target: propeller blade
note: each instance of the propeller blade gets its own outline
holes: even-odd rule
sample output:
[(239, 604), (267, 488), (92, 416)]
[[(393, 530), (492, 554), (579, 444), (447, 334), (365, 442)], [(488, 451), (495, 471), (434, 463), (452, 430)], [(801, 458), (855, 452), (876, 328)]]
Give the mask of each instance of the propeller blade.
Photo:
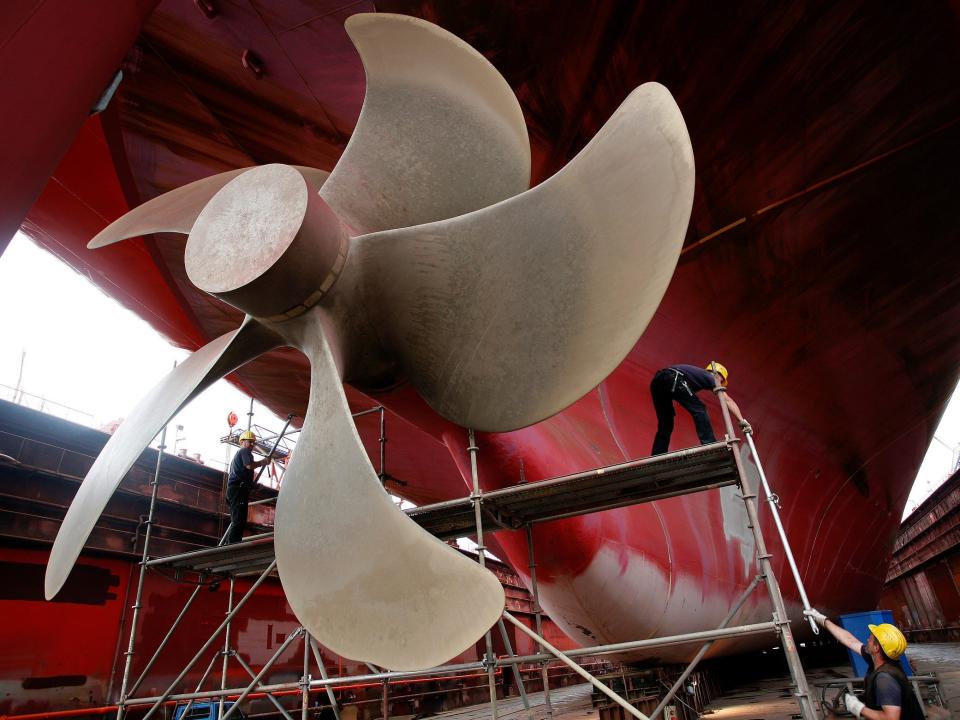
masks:
[(352, 249), (363, 268), (364, 297), (384, 342), (400, 359), (413, 384), (435, 410), (459, 425), (499, 433), (533, 424), (560, 411), (596, 386), (619, 364), (636, 343), (659, 304), (675, 269), (691, 212), (694, 184), (693, 154), (683, 118), (671, 94), (660, 84), (648, 83), (635, 90), (585, 148), (565, 168), (539, 186), (496, 205), (457, 218), (354, 238)]
[[(152, 199), (131, 210), (106, 227), (88, 243), (88, 249), (97, 249), (122, 240), (158, 232), (175, 232), (188, 234), (197, 218), (211, 198), (232, 180), (251, 168), (247, 167), (222, 173), (190, 183)], [(314, 187), (319, 191), (329, 174), (325, 171), (301, 166), (295, 166)]]
[(395, 506), (379, 482), (359, 438), (348, 407), (336, 361), (322, 329), (320, 313), (314, 312), (292, 322), (303, 328), (301, 347), (311, 360), (312, 372), (309, 406), (295, 452), (284, 477), (277, 504), (274, 540), (280, 578), (288, 601), (297, 618), (320, 643), (340, 655), (395, 670), (415, 670), (436, 666), (467, 649), (497, 621), (504, 606), (504, 592), (498, 580), (489, 572), (421, 529)]
[(89, 471), (63, 520), (52, 548), (45, 576), (45, 596), (48, 601), (59, 592), (73, 567), (86, 540), (123, 477), (164, 425), (192, 398), (214, 382), (240, 366), (283, 343), (280, 337), (256, 321), (248, 317), (241, 327), (214, 340), (195, 352), (157, 384), (134, 409), (109, 440)]
[(321, 194), (338, 215), (359, 234), (446, 219), (487, 206), (529, 188), (530, 152), (525, 122), (518, 101), (504, 78), (479, 52), (455, 36), (424, 20), (384, 12), (352, 15), (344, 25), (363, 61), (367, 82), (364, 103), (353, 135)]

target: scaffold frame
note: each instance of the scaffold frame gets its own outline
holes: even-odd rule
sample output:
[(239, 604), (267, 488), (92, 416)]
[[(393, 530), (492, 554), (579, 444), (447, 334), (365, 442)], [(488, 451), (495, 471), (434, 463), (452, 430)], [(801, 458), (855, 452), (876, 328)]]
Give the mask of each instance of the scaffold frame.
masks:
[[(295, 693), (301, 696), (301, 720), (307, 720), (311, 692), (325, 692), (338, 720), (339, 710), (333, 691), (340, 684), (383, 682), (383, 720), (389, 720), (389, 681), (480, 671), (487, 674), (492, 719), (497, 720), (496, 672), (512, 670), (529, 720), (534, 718), (519, 668), (521, 664), (539, 664), (547, 716), (553, 718), (547, 663), (562, 662), (638, 720), (657, 718), (716, 640), (768, 633), (779, 637), (794, 684), (794, 694), (804, 720), (818, 719), (793, 638), (788, 615), (761, 531), (754, 493), (738, 450), (741, 441), (734, 432), (723, 386), (716, 386), (726, 432), (723, 441), (596, 470), (487, 492), (481, 490), (477, 460), (479, 449), (473, 429), (467, 431), (472, 489), (469, 497), (408, 510), (408, 515), (442, 540), (466, 535), (463, 516), (468, 509), (480, 564), (486, 565), (485, 520), (497, 529), (526, 530), (535, 629), (531, 629), (505, 609), (497, 622), (508, 653), (500, 658), (493, 653), (492, 627), (485, 634), (485, 653), (480, 661), (444, 665), (422, 671), (384, 671), (369, 665), (370, 673), (328, 677), (317, 643), (302, 626), (290, 634), (263, 667), (255, 673), (230, 646), (230, 624), (254, 592), (276, 570), (272, 533), (250, 536), (239, 543), (158, 558), (149, 558), (149, 522), (140, 565), (140, 587), (147, 568), (160, 566), (205, 577), (225, 577), (231, 582), (225, 619), (161, 696), (133, 697), (176, 628), (185, 618), (199, 587), (189, 599), (137, 680), (129, 684), (141, 596), (135, 601), (118, 711), (119, 720), (128, 708), (149, 705), (146, 720), (167, 702), (219, 700), (219, 720), (228, 720), (243, 700), (255, 693), (269, 698), (286, 720), (292, 720), (289, 708), (282, 708), (277, 696)], [(543, 636), (532, 528), (536, 523), (738, 484), (755, 542), (757, 574), (717, 628), (662, 637), (586, 647), (564, 652), (551, 645)], [(704, 643), (649, 718), (573, 659), (578, 657), (604, 655), (694, 642)], [(263, 684), (264, 677), (282, 653), (301, 637), (304, 645), (303, 674), (297, 682)], [(759, 584), (765, 584), (773, 609), (771, 621), (727, 627)], [(225, 639), (193, 692), (175, 692), (177, 687), (223, 633)], [(532, 639), (539, 649), (537, 654), (518, 656), (510, 645), (504, 620)], [(233, 656), (252, 679), (243, 687), (227, 687), (227, 665)], [(385, 408), (377, 406), (354, 416), (380, 412), (380, 480), (385, 482)], [(253, 575), (257, 578), (240, 601), (234, 603), (234, 579)], [(222, 660), (220, 689), (201, 690), (219, 656)], [(577, 487), (591, 487), (596, 492), (577, 503), (564, 500), (563, 492), (576, 492)], [(310, 675), (311, 653), (320, 672), (319, 680)], [(223, 703), (231, 696), (237, 700), (224, 714)], [(539, 502), (541, 513), (530, 509)]]

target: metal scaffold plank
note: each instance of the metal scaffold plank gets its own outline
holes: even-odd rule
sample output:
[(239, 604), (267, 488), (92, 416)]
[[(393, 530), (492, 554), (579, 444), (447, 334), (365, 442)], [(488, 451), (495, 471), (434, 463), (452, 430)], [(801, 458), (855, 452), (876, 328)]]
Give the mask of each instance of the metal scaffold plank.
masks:
[[(738, 478), (731, 448), (726, 442), (706, 445), (566, 476), (512, 486), (497, 490), (478, 493), (484, 520), (492, 525), (491, 529), (518, 529), (530, 524), (617, 508), (735, 484)], [(214, 574), (245, 575), (264, 568), (274, 557), (273, 537), (268, 535), (230, 545), (204, 549), (147, 561), (147, 565)], [(444, 540), (473, 535), (476, 527), (474, 498), (466, 497), (406, 510), (407, 514), (427, 531)]]

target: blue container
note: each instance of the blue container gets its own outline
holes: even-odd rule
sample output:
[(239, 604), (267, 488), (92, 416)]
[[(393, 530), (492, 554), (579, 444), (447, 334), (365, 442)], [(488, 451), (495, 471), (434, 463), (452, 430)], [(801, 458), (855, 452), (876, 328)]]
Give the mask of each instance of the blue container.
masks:
[[(865, 644), (870, 635), (868, 624), (878, 625), (884, 623), (894, 624), (892, 612), (888, 610), (876, 610), (864, 612), (843, 614), (839, 617), (840, 625), (851, 633)], [(847, 649), (848, 654), (856, 677), (864, 677), (868, 670), (867, 664), (861, 656)], [(907, 676), (911, 676), (913, 672), (905, 652), (900, 658), (900, 664), (902, 669)]]

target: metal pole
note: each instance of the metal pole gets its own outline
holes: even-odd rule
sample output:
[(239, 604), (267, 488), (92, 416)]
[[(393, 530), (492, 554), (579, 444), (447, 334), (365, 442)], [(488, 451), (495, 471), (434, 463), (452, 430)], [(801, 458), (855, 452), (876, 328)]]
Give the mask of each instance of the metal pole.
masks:
[(310, 679), (309, 668), (310, 646), (310, 634), (304, 629), (303, 667), (302, 684), (302, 693), (301, 720), (307, 720), (309, 708), (309, 695)]
[(166, 424), (161, 432), (160, 444), (157, 450), (157, 458), (154, 475), (151, 483), (151, 493), (148, 513), (136, 595), (132, 610), (131, 624), (127, 650), (125, 654), (125, 662), (118, 705), (117, 720), (123, 720), (135, 646), (136, 633), (147, 566), (148, 555), (159, 483), (159, 476), (163, 453), (166, 447), (165, 442), (167, 430)]
[(371, 672), (375, 675), (381, 676), (383, 680), (382, 686), (381, 706), (382, 720), (388, 720), (388, 713), (389, 709), (388, 704), (388, 681), (387, 677), (383, 675), (384, 671), (376, 666), (366, 661), (365, 664)]
[[(329, 679), (320, 650), (314, 638), (310, 637), (310, 644), (315, 660), (320, 672), (321, 678), (325, 681)], [(329, 701), (336, 720), (341, 720), (339, 708), (332, 686), (327, 685), (326, 690)]]
[(381, 406), (377, 405), (351, 414), (352, 418), (356, 419), (375, 412), (380, 412)]
[[(780, 633), (782, 645), (793, 680), (796, 686), (796, 696), (803, 720), (817, 720), (817, 715), (813, 705), (804, 671), (796, 648), (784, 602), (761, 531), (755, 500), (757, 496), (750, 484), (749, 478), (744, 469), (738, 446), (734, 444), (731, 449), (736, 468), (741, 481), (742, 495), (755, 541), (758, 561), (774, 608), (774, 621)], [(714, 372), (716, 380), (714, 391), (718, 396), (724, 421), (728, 442), (732, 444), (737, 442), (726, 398), (726, 390), (720, 383), (718, 374)]]
[[(468, 429), (468, 449), (472, 480), (472, 492), (471, 497), (474, 510), (479, 565), (485, 568), (485, 548), (483, 536), (482, 511), (481, 505), (482, 499), (479, 483), (477, 459), (478, 448), (476, 444), (474, 429)], [(495, 670), (496, 664), (493, 649), (491, 633), (489, 629), (485, 634), (486, 651), (484, 661), (487, 668), (490, 700), (492, 713), (492, 720), (497, 720), (497, 695), (495, 683)]]
[[(778, 496), (772, 493), (763, 469), (752, 435), (752, 430), (746, 430), (745, 434), (757, 468), (763, 486), (765, 491), (767, 500), (779, 534), (785, 554), (792, 572), (805, 610), (810, 610), (811, 606), (795, 560), (793, 553), (780, 517), (778, 506)], [(819, 634), (819, 627), (811, 616), (806, 617), (814, 634)]]
[[(631, 641), (569, 650), (565, 654), (569, 657), (574, 657), (617, 653), (635, 650), (657, 648), (699, 641), (718, 640), (730, 637), (745, 636), (777, 631), (777, 623), (770, 621), (726, 628), (707, 630), (635, 641)], [(552, 659), (552, 654), (546, 653), (514, 657), (511, 661), (519, 663), (528, 663)], [(498, 665), (507, 664), (502, 661), (498, 661)]]
[[(709, 641), (702, 645), (698, 652), (651, 714), (649, 720), (655, 720), (680, 688), (712, 645), (714, 641)], [(740, 609), (761, 581), (762, 577), (757, 575), (735, 603), (727, 615), (720, 624), (719, 628), (725, 628)]]
[[(537, 635), (542, 636), (542, 610), (539, 600), (535, 557), (532, 524), (527, 524), (526, 529), (528, 544), (528, 556), (531, 581), (531, 589), (534, 606), (535, 626)], [(546, 663), (541, 661), (540, 665), (547, 719), (552, 720), (553, 712), (549, 684), (549, 677)], [(544, 653), (544, 646), (538, 645), (540, 653)]]
[(271, 503), (272, 502), (276, 502), (277, 498), (276, 496), (272, 497), (269, 497), (254, 501), (248, 503), (248, 506), (253, 506)]
[[(268, 457), (272, 457), (284, 435), (292, 420), (295, 415), (291, 412), (287, 417), (285, 425), (276, 439)], [(224, 545), (232, 527), (232, 521), (228, 525), (226, 530), (218, 543), (218, 547)], [(257, 485), (261, 476), (267, 466), (263, 464), (260, 468), (255, 478), (253, 485)], [(252, 504), (257, 504), (260, 502), (266, 502), (275, 498), (269, 498), (262, 501), (258, 501)], [(252, 417), (253, 401), (251, 398), (251, 410), (248, 414)], [(248, 421), (248, 431), (250, 426)], [(248, 537), (248, 541), (252, 538)]]
[[(235, 586), (235, 579), (230, 576), (228, 595), (228, 601), (226, 615), (226, 623), (224, 639), (224, 644), (222, 652), (221, 690), (225, 689), (227, 684), (228, 662), (231, 650), (230, 645), (230, 633), (233, 608), (233, 598)], [(218, 718), (222, 717), (224, 708), (224, 697), (220, 697), (218, 704)]]
[[(287, 430), (292, 420), (296, 416), (292, 413), (288, 413), (285, 424), (277, 437), (269, 454), (267, 457), (272, 458)], [(259, 470), (253, 484), (255, 487), (258, 483), (260, 478), (266, 467), (266, 465), (262, 465)]]
[(385, 679), (382, 684), (382, 720), (388, 720), (389, 714), (389, 680)]
[(14, 391), (13, 400), (14, 403), (20, 404), (22, 397), (22, 392), (21, 385), (25, 361), (26, 349), (21, 349), (21, 359), (19, 369), (18, 377)]
[(299, 637), (304, 632), (304, 628), (301, 627), (291, 633), (257, 674), (251, 682), (238, 697), (234, 704), (229, 709), (225, 714), (217, 716), (222, 720), (228, 720), (251, 692), (260, 685), (262, 679), (281, 655), (283, 654), (293, 641)]
[[(207, 651), (222, 631), (229, 626), (232, 617), (236, 615), (263, 582), (276, 567), (277, 562), (275, 558), (253, 584), (249, 590), (233, 608), (225, 619), (204, 644), (194, 657), (174, 680), (167, 689), (155, 702), (142, 720), (148, 720), (152, 715), (172, 693), (174, 688), (180, 683), (203, 653)], [(227, 635), (227, 645), (229, 640), (229, 635)]]
[[(731, 628), (710, 630), (652, 639), (583, 648), (567, 651), (566, 657), (612, 653), (689, 643), (695, 641), (736, 637), (768, 632), (774, 633), (778, 630), (776, 623), (769, 621)], [(311, 680), (310, 688), (328, 688), (357, 683), (364, 683), (389, 679), (418, 678), (485, 669), (484, 662), (476, 661), (468, 663), (461, 663), (414, 671), (395, 671)], [(165, 695), (135, 699), (130, 705), (143, 705), (171, 700), (210, 699), (239, 694), (241, 688), (174, 694), (168, 691)], [(259, 686), (258, 692), (271, 693), (292, 690), (299, 691), (299, 681)], [(507, 661), (496, 660), (496, 665), (508, 665), (512, 662), (529, 663), (550, 659), (552, 654), (518, 656)], [(524, 632), (531, 632), (524, 627)]]
[(174, 621), (153, 655), (146, 665), (138, 679), (133, 683), (127, 693), (133, 695), (139, 687), (156, 661), (183, 619), (202, 588), (205, 586), (198, 584), (191, 595), (186, 602), (180, 613)]
[(250, 398), (249, 409), (247, 414), (248, 420), (247, 429), (249, 432), (252, 428), (252, 418), (254, 414), (254, 401), (253, 397)]
[(379, 465), (379, 477), (382, 484), (385, 484), (387, 478), (385, 465), (386, 459), (386, 443), (387, 441), (385, 433), (385, 408), (380, 405), (379, 422), (379, 428), (380, 432), (379, 443), (380, 454)]
[[(216, 661), (220, 654), (218, 650), (213, 655), (205, 671), (202, 675), (195, 688), (194, 692), (197, 693), (211, 673)], [(191, 698), (188, 702), (182, 714), (182, 717), (186, 717), (194, 702)]]
[(523, 632), (535, 640), (551, 653), (615, 702), (622, 707), (631, 715), (639, 720), (649, 720), (646, 716), (619, 695), (597, 679), (579, 665), (550, 644), (538, 634), (528, 628), (508, 612), (504, 611), (503, 616)]
[[(523, 682), (518, 663), (512, 662), (511, 666), (521, 699), (524, 707), (527, 711), (528, 717), (533, 720), (533, 715)], [(509, 657), (514, 657), (514, 652), (504, 624), (502, 618), (497, 620), (503, 642)]]
[[(730, 628), (695, 632), (687, 634), (583, 648), (568, 651), (564, 656), (569, 657), (614, 653), (732, 637), (741, 637), (762, 633), (776, 634), (778, 628), (776, 623), (769, 621)], [(415, 678), (486, 669), (484, 662), (474, 661), (415, 671), (395, 671), (330, 678), (322, 680), (311, 680), (310, 689), (394, 679)], [(241, 688), (176, 694), (169, 692), (161, 696), (138, 698), (130, 705), (142, 705), (170, 700), (208, 699), (238, 694)], [(495, 660), (496, 666), (505, 666), (511, 663), (532, 663), (554, 658), (551, 654), (515, 656), (509, 660)], [(299, 681), (268, 685), (260, 685), (258, 692), (271, 693), (289, 690), (299, 691)]]
[[(293, 720), (293, 718), (272, 693), (265, 693), (265, 697), (269, 699), (286, 720)], [(251, 668), (245, 663), (237, 652), (231, 650), (231, 655), (245, 671), (249, 675), (251, 679), (255, 678), (255, 674)], [(185, 711), (181, 717), (186, 715)], [(262, 684), (258, 687), (262, 688)]]

